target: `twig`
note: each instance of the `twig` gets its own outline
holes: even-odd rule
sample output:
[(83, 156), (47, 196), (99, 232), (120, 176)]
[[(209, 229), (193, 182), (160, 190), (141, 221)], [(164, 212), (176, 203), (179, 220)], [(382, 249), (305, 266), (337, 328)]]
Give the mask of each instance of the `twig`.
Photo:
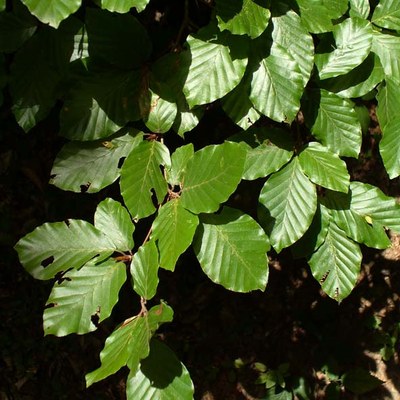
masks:
[(246, 400), (260, 400), (252, 396), (248, 393), (240, 382), (238, 382), (236, 386), (237, 391), (243, 395), (244, 396)]

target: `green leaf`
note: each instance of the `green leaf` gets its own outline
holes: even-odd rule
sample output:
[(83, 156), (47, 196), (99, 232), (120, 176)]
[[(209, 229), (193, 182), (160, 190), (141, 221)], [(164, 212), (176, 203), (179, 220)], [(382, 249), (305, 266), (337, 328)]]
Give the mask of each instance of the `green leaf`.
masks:
[[(209, 103), (221, 98), (238, 85), (244, 74), (247, 63), (247, 58), (241, 57), (242, 58), (234, 57), (234, 52), (226, 44), (223, 40), (206, 41), (190, 35), (186, 42), (189, 49), (186, 54), (190, 63), (186, 80), (183, 90), (190, 108), (196, 105)], [(241, 45), (238, 41), (237, 46)]]
[(343, 376), (343, 383), (346, 388), (347, 389), (356, 394), (363, 394), (373, 390), (382, 385), (384, 382), (372, 375), (366, 370), (361, 368), (356, 368), (346, 372)]
[(82, 142), (71, 142), (66, 144), (58, 154), (54, 162), (51, 174), (50, 183), (64, 190), (69, 190), (75, 192), (85, 192), (92, 193), (97, 192), (112, 183), (119, 177), (121, 164), (124, 159), (128, 156), (132, 149), (142, 141), (142, 133), (133, 132), (121, 136), (117, 136), (106, 141)]
[(297, 63), (303, 79), (303, 85), (305, 86), (309, 79), (314, 63), (314, 48), (313, 39), (303, 25), (300, 17), (293, 11), (290, 10), (283, 14), (272, 18), (273, 26), (273, 30), (272, 34), (273, 42), (278, 44), (287, 50)]
[[(343, 99), (336, 95), (324, 90), (311, 92), (307, 97), (308, 102), (304, 110), (307, 125), (311, 127), (311, 132), (331, 151), (337, 153), (342, 156), (357, 157), (361, 147), (362, 135), (361, 126), (354, 108), (354, 104), (349, 100)], [(312, 115), (315, 111), (317, 115)]]
[(6, 6), (6, 0), (0, 0), (0, 12), (5, 10)]
[(128, 13), (132, 7), (135, 7), (139, 13), (140, 12), (143, 11), (150, 0), (101, 0), (101, 7), (108, 10), (113, 12), (124, 13)]
[(83, 334), (93, 331), (97, 328), (97, 324), (110, 316), (112, 309), (118, 300), (118, 295), (119, 291), (126, 279), (126, 273), (125, 264), (121, 263), (116, 263), (110, 259), (98, 265), (93, 262), (88, 263), (78, 270), (73, 270), (65, 274), (61, 283), (55, 283), (47, 302), (43, 317), (43, 327), (45, 335), (52, 334), (59, 336), (64, 336), (72, 333)]
[(177, 105), (178, 109), (174, 123), (172, 128), (179, 136), (183, 137), (184, 133), (188, 132), (195, 128), (199, 123), (200, 120), (204, 113), (204, 109), (201, 107), (197, 107), (191, 110), (190, 111), (186, 101), (182, 93), (177, 99)]
[(386, 76), (390, 77), (394, 79), (400, 84), (400, 37), (393, 35), (381, 33), (374, 30), (373, 33), (372, 51), (379, 56), (382, 65), (385, 72)]
[(400, 204), (398, 204), (394, 198), (386, 196), (380, 189), (371, 185), (359, 182), (352, 182), (350, 186), (352, 193), (352, 207), (355, 211), (364, 216), (370, 218), (375, 222), (400, 234)]
[(189, 160), (186, 167), (186, 172), (183, 177), (183, 186), (181, 200), (183, 206), (192, 212), (197, 214), (204, 212), (210, 213), (216, 211), (219, 207), (221, 203), (225, 202), (234, 191), (238, 185), (242, 176), (246, 153), (244, 148), (240, 144), (228, 142), (218, 145), (213, 145), (207, 146), (197, 152)]
[(369, 15), (370, 11), (370, 7), (369, 0), (350, 0), (350, 17), (357, 17), (367, 19)]
[(351, 190), (346, 195), (335, 192), (327, 192), (323, 200), (324, 204), (329, 208), (333, 219), (340, 229), (341, 228), (351, 238), (357, 242), (362, 243), (370, 247), (382, 249), (389, 247), (391, 243), (382, 225), (373, 220), (370, 216), (362, 213), (354, 208), (354, 198)]
[(260, 144), (248, 150), (243, 175), (243, 179), (252, 180), (267, 176), (272, 173), (277, 171), (291, 159), (293, 154), (293, 144), (285, 138), (287, 132), (278, 128), (272, 129), (253, 129), (245, 133), (248, 135), (249, 133), (258, 132), (256, 134), (261, 142)]
[(238, 86), (232, 91), (225, 96), (222, 100), (222, 108), (232, 121), (243, 129), (248, 129), (262, 116), (254, 107), (249, 98), (250, 92), (250, 81), (247, 73)]
[(126, 69), (139, 68), (148, 58), (152, 50), (152, 45), (146, 30), (136, 18), (129, 14), (113, 14), (107, 11), (91, 8), (87, 8), (86, 13), (86, 21), (89, 40), (89, 51), (90, 57), (96, 61)]
[(122, 206), (121, 203), (110, 198), (107, 198), (98, 204), (94, 217), (95, 227), (104, 233), (114, 244), (117, 250), (122, 252), (132, 250), (134, 243), (132, 236), (135, 228), (132, 222), (129, 214), (125, 207)]
[(176, 263), (179, 257), (189, 246), (192, 242), (195, 232), (199, 222), (198, 216), (193, 214), (185, 209), (181, 204), (181, 199), (172, 199), (160, 208), (158, 214), (153, 223), (152, 230), (152, 238), (156, 241), (160, 256), (160, 266), (168, 270), (173, 271)]
[(174, 353), (164, 344), (158, 340), (152, 339), (150, 343), (150, 352), (149, 356), (141, 361), (140, 368), (135, 374), (129, 374), (127, 381), (126, 394), (128, 400), (147, 400), (151, 399), (156, 400), (193, 400), (194, 387), (189, 374), (185, 366), (179, 361)]
[(49, 25), (54, 28), (58, 28), (60, 22), (78, 10), (81, 4), (81, 0), (53, 0), (50, 2), (44, 2), (40, 0), (21, 0), (28, 8), (30, 12), (38, 18), (42, 22)]
[(345, 162), (340, 159), (337, 155), (329, 151), (328, 149), (317, 142), (310, 142), (304, 150), (299, 155), (299, 159), (301, 167), (305, 173), (313, 183), (332, 190), (347, 193), (349, 187), (350, 179)]
[(0, 52), (4, 52), (7, 53), (16, 51), (19, 48), (36, 32), (36, 21), (28, 12), (21, 15), (19, 15), (10, 12), (0, 13)]
[(315, 54), (315, 63), (319, 71), (320, 80), (345, 74), (353, 69), (362, 63), (368, 55), (372, 44), (372, 28), (370, 22), (359, 18), (348, 18), (341, 23), (334, 26), (333, 33), (336, 44), (336, 48), (332, 53)]
[(216, 13), (219, 27), (221, 31), (227, 30), (236, 35), (247, 35), (253, 39), (261, 35), (268, 25), (270, 17), (270, 12), (268, 8), (260, 2), (258, 2), (251, 0), (244, 0), (240, 2), (233, 2), (229, 0), (217, 0), (216, 5)]
[(335, 93), (337, 95), (344, 98), (354, 98), (361, 97), (373, 90), (385, 77), (384, 71), (378, 56), (373, 53), (370, 53), (363, 63), (348, 73), (337, 77), (327, 79), (321, 82), (321, 87)]
[(35, 278), (44, 280), (53, 278), (59, 272), (66, 271), (71, 268), (77, 269), (93, 258), (98, 255), (103, 259), (109, 256), (116, 250), (115, 246), (110, 239), (88, 222), (80, 220), (66, 220), (65, 222), (45, 223), (19, 240), (15, 247), (21, 263), (27, 271)]
[(397, 116), (398, 111), (400, 108), (400, 87), (399, 83), (395, 80), (387, 77), (384, 85), (380, 85), (378, 93), (376, 97), (378, 102), (378, 106), (376, 111), (379, 122), (381, 129), (384, 129), (389, 122), (393, 120), (394, 116)]
[(179, 186), (182, 184), (183, 178), (186, 172), (186, 167), (189, 160), (194, 154), (194, 148), (192, 143), (178, 147), (174, 152), (171, 157), (171, 167), (167, 169), (167, 182), (173, 186)]
[(291, 122), (295, 117), (300, 107), (300, 100), (304, 87), (302, 74), (297, 63), (287, 50), (278, 44), (273, 44), (270, 53), (267, 57), (261, 59), (259, 64), (253, 73), (251, 85), (250, 99), (258, 111), (270, 118), (278, 122)]
[(143, 95), (144, 89), (141, 82), (140, 72), (134, 70), (130, 72), (120, 71), (111, 71), (95, 75), (91, 75), (75, 84), (67, 95), (60, 115), (61, 135), (73, 140), (87, 141), (105, 138), (115, 133), (128, 122), (140, 119), (141, 115), (138, 101)]
[(100, 352), (101, 365), (99, 368), (91, 372), (86, 375), (86, 383), (87, 387), (113, 374), (126, 365), (131, 370), (131, 374), (135, 374), (139, 367), (140, 360), (146, 358), (149, 354), (150, 349), (149, 344), (151, 338), (160, 325), (165, 322), (171, 322), (173, 317), (173, 311), (166, 303), (162, 303), (153, 307), (148, 311), (140, 314), (127, 320), (116, 329), (106, 340), (104, 349)]
[(390, 178), (393, 179), (400, 175), (400, 142), (399, 138), (400, 126), (400, 119), (397, 115), (393, 120), (389, 121), (382, 129), (383, 135), (381, 140), (379, 143), (379, 150), (386, 170)]
[(150, 109), (148, 115), (144, 118), (144, 122), (150, 131), (156, 133), (164, 133), (168, 131), (172, 126), (175, 120), (178, 111), (176, 103), (168, 101), (157, 94), (151, 91), (151, 98)]
[(319, 248), (308, 260), (314, 278), (319, 281), (325, 293), (332, 298), (340, 302), (349, 295), (356, 283), (361, 264), (362, 256), (359, 245), (354, 242), (331, 220), (324, 243)]
[(155, 196), (159, 205), (162, 201), (167, 193), (167, 183), (160, 169), (160, 165), (167, 167), (170, 165), (170, 157), (168, 148), (159, 142), (155, 141), (143, 141), (133, 149), (125, 161), (121, 170), (121, 177), (120, 182), (121, 192), (125, 203), (133, 218), (138, 219), (146, 217), (154, 213), (155, 209), (152, 198), (152, 190), (154, 190)]
[(267, 251), (270, 249), (268, 239), (261, 227), (248, 215), (244, 214), (240, 211), (225, 206), (220, 214), (212, 215), (202, 215), (200, 225), (196, 232), (194, 243), (194, 249), (202, 269), (213, 282), (220, 284), (226, 288), (238, 292), (247, 292), (258, 289), (265, 290), (268, 278), (268, 266)]
[(133, 285), (135, 292), (148, 301), (155, 296), (159, 280), (158, 278), (159, 260), (158, 251), (154, 241), (150, 240), (140, 247), (137, 252), (133, 257), (130, 269), (133, 280)]
[(372, 16), (372, 22), (376, 25), (381, 26), (379, 27), (395, 30), (400, 30), (400, 10), (398, 2), (395, 0), (381, 0), (376, 7)]
[(302, 172), (298, 158), (296, 157), (284, 168), (270, 177), (263, 187), (260, 194), (259, 201), (261, 206), (260, 213), (267, 213), (262, 225), (266, 228), (266, 232), (270, 237), (271, 244), (278, 253), (284, 248), (288, 247), (302, 237), (309, 227), (311, 223), (317, 207), (317, 201), (316, 188)]

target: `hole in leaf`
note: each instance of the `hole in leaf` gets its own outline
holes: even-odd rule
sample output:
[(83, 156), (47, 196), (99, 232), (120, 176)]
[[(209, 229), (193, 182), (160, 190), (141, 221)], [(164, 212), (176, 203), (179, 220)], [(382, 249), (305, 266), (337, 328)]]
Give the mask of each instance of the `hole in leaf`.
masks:
[(55, 277), (56, 282), (59, 286), (63, 281), (71, 281), (71, 278), (67, 277), (65, 277), (63, 276), (73, 268), (70, 268), (65, 271), (61, 271), (56, 274)]
[(45, 268), (51, 264), (52, 264), (54, 260), (54, 256), (49, 256), (49, 257), (45, 259), (41, 262), (41, 266), (44, 268)]
[(57, 175), (58, 174), (51, 174), (50, 176), (50, 180), (54, 179)]
[(91, 321), (97, 329), (98, 325), (99, 327), (100, 313), (101, 308), (102, 307), (98, 306), (95, 314), (91, 315)]
[(68, 226), (66, 227), (70, 227), (70, 221), (71, 220), (68, 219), (64, 220), (64, 223)]
[(53, 308), (54, 307), (58, 306), (58, 304), (56, 303), (48, 303), (50, 304), (46, 304), (44, 308), (45, 309)]
[(119, 170), (122, 166), (126, 158), (127, 157), (121, 157), (118, 162), (118, 168)]
[(89, 182), (84, 185), (80, 185), (80, 189), (81, 193), (86, 193), (88, 190), (91, 184), (91, 182)]

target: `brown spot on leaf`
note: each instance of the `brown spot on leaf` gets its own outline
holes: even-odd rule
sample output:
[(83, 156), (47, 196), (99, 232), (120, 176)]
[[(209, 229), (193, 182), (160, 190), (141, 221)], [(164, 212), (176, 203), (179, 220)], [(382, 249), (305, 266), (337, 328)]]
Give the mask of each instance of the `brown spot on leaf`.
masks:
[(330, 272), (330, 270), (329, 270), (321, 277), (320, 282), (322, 284), (325, 282)]
[(41, 262), (41, 266), (44, 268), (45, 268), (51, 264), (52, 264), (54, 260), (54, 256), (49, 256), (49, 257), (45, 259)]

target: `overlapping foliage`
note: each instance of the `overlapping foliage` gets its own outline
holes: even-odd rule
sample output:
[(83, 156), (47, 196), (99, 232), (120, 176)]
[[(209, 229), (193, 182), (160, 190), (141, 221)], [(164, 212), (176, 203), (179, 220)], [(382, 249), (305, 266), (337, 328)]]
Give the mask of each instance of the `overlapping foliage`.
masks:
[[(141, 311), (120, 324), (106, 341), (99, 368), (86, 376), (88, 386), (128, 365), (127, 398), (133, 399), (184, 399), (193, 398), (193, 387), (186, 369), (165, 345), (152, 338), (160, 325), (173, 319), (173, 311), (164, 301), (148, 310), (146, 305), (157, 293), (159, 267), (173, 271), (180, 256), (192, 245), (201, 267), (210, 279), (228, 289), (240, 292), (266, 289), (268, 277), (268, 251), (291, 248), (296, 256), (307, 257), (312, 273), (329, 296), (341, 302), (355, 287), (362, 259), (360, 244), (381, 249), (390, 246), (387, 229), (400, 232), (400, 205), (377, 188), (353, 179), (346, 166), (346, 157), (358, 158), (364, 136), (359, 110), (366, 101), (377, 101), (377, 116), (382, 132), (378, 149), (390, 179), (400, 176), (399, 104), (400, 94), (400, 17), (397, 1), (381, 0), (371, 7), (368, 0), (284, 0), (280, 1), (244, 0), (207, 2), (211, 14), (206, 25), (193, 29), (189, 9), (198, 7), (202, 0), (181, 2), (181, 26), (165, 35), (158, 6), (149, 0), (112, 1), (18, 0), (9, 3), (0, 0), (0, 104), (4, 93), (11, 97), (12, 111), (18, 124), (27, 132), (60, 106), (60, 134), (69, 140), (54, 161), (50, 182), (63, 190), (94, 193), (118, 180), (124, 205), (109, 198), (99, 204), (92, 223), (79, 220), (43, 224), (18, 242), (16, 249), (24, 268), (37, 279), (57, 279), (44, 312), (45, 334), (89, 333), (111, 313), (121, 287), (130, 275), (133, 290), (141, 297)], [(241, 131), (220, 143), (194, 149), (193, 145), (167, 146), (164, 138), (182, 136), (196, 128), (209, 103), (217, 102)], [(241, 194), (237, 187), (242, 180), (259, 180), (262, 190), (256, 194), (259, 208), (250, 216), (229, 200)], [(147, 217), (154, 218), (144, 243), (133, 243), (134, 227)]]

